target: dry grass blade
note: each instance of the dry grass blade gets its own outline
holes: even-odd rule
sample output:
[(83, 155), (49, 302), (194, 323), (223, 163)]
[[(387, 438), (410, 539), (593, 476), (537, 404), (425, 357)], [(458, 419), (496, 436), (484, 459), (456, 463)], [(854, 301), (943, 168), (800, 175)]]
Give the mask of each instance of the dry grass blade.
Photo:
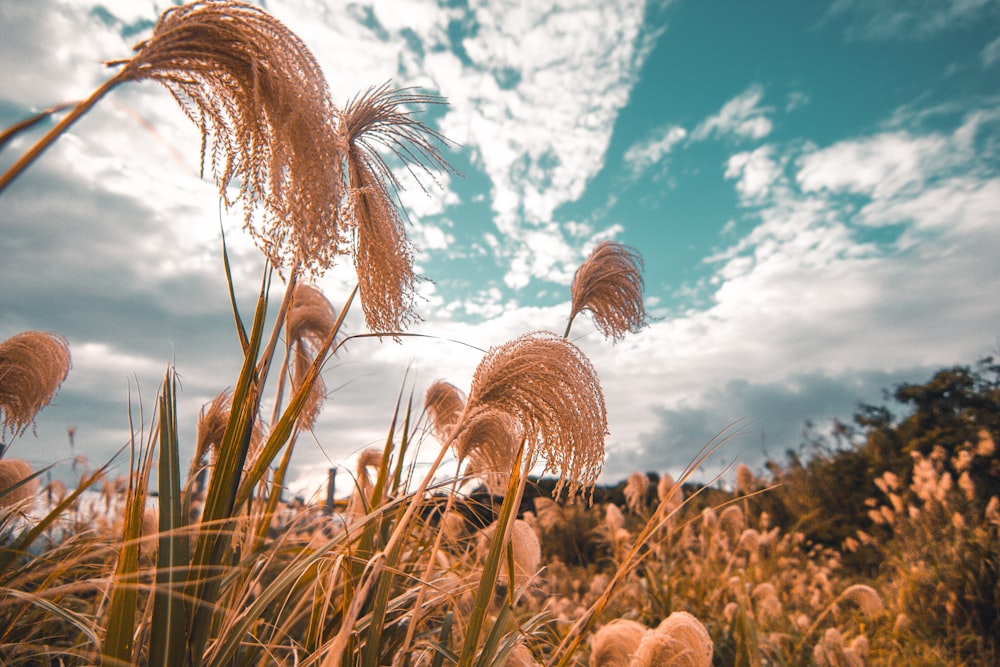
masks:
[(549, 332), (530, 332), (489, 351), (475, 371), (462, 429), (483, 414), (493, 411), (507, 413), (518, 426), (527, 444), (526, 471), (540, 459), (545, 461), (545, 472), (557, 473), (559, 479), (555, 488), (557, 498), (566, 487), (571, 498), (582, 489), (592, 487), (601, 471), (604, 459), (604, 439), (607, 433), (607, 418), (604, 397), (596, 371), (583, 353), (572, 343)]
[[(239, 182), (239, 199), (245, 209), (245, 226), (275, 266), (290, 265), (300, 260), (307, 271), (318, 273), (330, 267), (343, 249), (344, 236), (337, 222), (343, 183), (334, 124), (334, 110), (321, 68), (303, 42), (279, 21), (257, 7), (234, 1), (196, 2), (165, 11), (150, 38), (138, 45), (133, 59), (110, 63), (125, 66), (116, 78), (127, 81), (154, 80), (165, 86), (202, 133), (202, 162), (210, 160), (222, 196), (229, 205), (235, 202), (226, 191), (230, 183)], [(263, 205), (267, 211), (260, 221), (253, 218), (256, 205)]]
[(402, 212), (392, 195), (400, 185), (376, 149), (377, 145), (385, 146), (401, 159), (408, 168), (419, 167), (430, 174), (430, 165), (451, 169), (436, 147), (435, 142), (444, 142), (443, 137), (413, 118), (403, 107), (412, 104), (424, 105), (441, 103), (440, 98), (391, 89), (384, 85), (370, 90), (351, 101), (341, 113), (337, 136), (347, 155), (349, 188), (347, 204), (348, 217), (355, 230), (355, 258), (362, 309), (369, 329), (377, 333), (400, 332), (417, 319), (414, 307), (416, 276), (413, 270), (413, 251), (405, 232)]
[(643, 301), (644, 282), (642, 276), (643, 262), (638, 252), (620, 243), (606, 241), (599, 244), (577, 270), (571, 287), (572, 301), (571, 312), (566, 332), (567, 336), (574, 318), (584, 310), (592, 311), (594, 323), (604, 336), (618, 341), (630, 332), (636, 332), (644, 326), (646, 317)]
[(18, 436), (32, 424), (39, 411), (50, 403), (57, 390), (68, 374), (71, 364), (67, 341), (56, 333), (27, 331), (15, 335), (0, 343), (0, 412), (2, 416), (2, 433), (9, 431), (13, 436)]
[[(336, 311), (320, 290), (313, 285), (306, 283), (298, 283), (294, 290), (291, 303), (286, 314), (286, 332), (291, 363), (291, 383), (293, 391), (297, 391), (313, 362), (336, 323)], [(321, 376), (317, 375), (312, 387), (308, 400), (298, 418), (298, 427), (307, 430), (312, 427), (321, 410), (326, 393), (326, 388)]]

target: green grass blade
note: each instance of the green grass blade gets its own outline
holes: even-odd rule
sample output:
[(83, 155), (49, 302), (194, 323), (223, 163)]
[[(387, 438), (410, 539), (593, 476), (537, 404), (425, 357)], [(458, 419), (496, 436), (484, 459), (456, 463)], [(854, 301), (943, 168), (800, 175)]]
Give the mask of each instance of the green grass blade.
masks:
[(140, 450), (136, 465), (129, 477), (129, 488), (127, 496), (121, 547), (112, 585), (106, 635), (102, 651), (102, 665), (112, 665), (133, 662), (133, 642), (138, 604), (139, 558), (141, 529), (145, 507), (147, 485), (152, 462), (151, 445), (142, 448), (140, 444)]
[(507, 529), (517, 511), (523, 486), (522, 481), (528, 478), (520, 468), (524, 453), (523, 443), (516, 459), (502, 505), (499, 512), (490, 549), (484, 562), (483, 571), (475, 599), (472, 616), (469, 622), (459, 662), (459, 667), (471, 667), (475, 658), (479, 639), (492, 598), (501, 563), (504, 545), (509, 538)]
[(222, 248), (225, 273), (237, 332), (243, 353), (246, 354), (249, 347), (249, 341), (247, 335), (245, 326), (239, 313), (235, 292), (224, 229), (221, 229), (220, 223), (220, 230), (222, 241)]
[(233, 395), (230, 417), (220, 445), (219, 457), (209, 486), (191, 568), (192, 580), (187, 591), (190, 601), (188, 620), (188, 663), (196, 666), (201, 664), (202, 656), (217, 608), (217, 599), (225, 564), (232, 543), (226, 533), (231, 528), (237, 490), (241, 479), (259, 403), (259, 382), (256, 371), (256, 357), (262, 340), (267, 305), (268, 271), (263, 279), (255, 314), (249, 344)]
[(446, 655), (451, 663), (457, 662), (458, 657), (454, 653), (450, 651), (449, 646), (453, 621), (453, 612), (448, 611), (443, 620), (441, 630), (437, 644), (434, 646), (435, 650), (435, 654), (432, 660), (430, 667), (443, 667), (443, 663)]
[(324, 344), (318, 351), (300, 386), (278, 421), (274, 424), (264, 445), (251, 467), (244, 476), (235, 498), (235, 506), (239, 507), (249, 500), (257, 483), (264, 477), (271, 462), (289, 439), (294, 430), (298, 417), (308, 400), (314, 383), (357, 292), (356, 285), (348, 298)]
[(182, 509), (176, 405), (176, 376), (172, 368), (167, 370), (160, 401), (158, 486), (159, 490), (159, 543), (149, 648), (149, 663), (151, 667), (169, 667), (182, 665), (184, 657), (186, 618), (182, 595), (186, 581), (185, 570), (190, 557), (185, 517)]

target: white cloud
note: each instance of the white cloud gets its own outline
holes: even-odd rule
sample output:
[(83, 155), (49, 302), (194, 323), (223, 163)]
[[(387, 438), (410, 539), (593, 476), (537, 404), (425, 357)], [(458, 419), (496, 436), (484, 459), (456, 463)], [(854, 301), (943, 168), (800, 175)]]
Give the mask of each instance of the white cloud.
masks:
[(782, 175), (782, 167), (773, 158), (773, 146), (762, 146), (752, 151), (734, 154), (728, 161), (724, 175), (728, 178), (737, 179), (737, 190), (746, 204), (761, 200), (767, 196), (772, 185)]
[(980, 54), (981, 61), (984, 67), (991, 67), (999, 61), (1000, 61), (1000, 37), (997, 37), (984, 47)]
[(912, 136), (905, 132), (895, 132), (855, 141), (846, 141), (806, 155), (800, 161), (797, 181), (804, 191), (843, 191), (886, 198), (903, 190), (921, 187), (928, 175), (929, 170), (947, 166), (944, 162), (959, 156), (950, 156), (947, 150), (948, 141), (939, 135)]
[(908, 0), (838, 0), (828, 8), (825, 20), (844, 15), (849, 21), (846, 31), (848, 37), (854, 39), (905, 39), (924, 38), (945, 31), (969, 25), (978, 20), (989, 20), (1000, 4), (995, 0), (952, 0), (945, 2), (912, 2)]
[(623, 158), (628, 167), (632, 177), (636, 178), (650, 167), (660, 162), (679, 143), (687, 137), (687, 132), (683, 127), (675, 125), (667, 125), (658, 129), (653, 136), (630, 147), (625, 153)]
[(733, 136), (739, 139), (747, 139), (758, 140), (770, 134), (773, 126), (766, 114), (771, 111), (771, 107), (759, 107), (764, 93), (762, 86), (752, 85), (741, 94), (725, 103), (718, 113), (702, 121), (691, 134), (692, 140), (699, 141), (712, 136), (724, 137)]

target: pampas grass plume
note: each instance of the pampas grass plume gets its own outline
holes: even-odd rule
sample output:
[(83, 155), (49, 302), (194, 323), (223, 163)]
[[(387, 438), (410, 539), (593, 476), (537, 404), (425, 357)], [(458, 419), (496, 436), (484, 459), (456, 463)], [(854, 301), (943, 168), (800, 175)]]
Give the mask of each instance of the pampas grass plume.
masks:
[[(321, 67), (303, 42), (277, 19), (258, 7), (235, 1), (194, 2), (164, 11), (150, 38), (137, 45), (134, 58), (108, 64), (124, 66), (116, 78), (122, 81), (153, 80), (165, 86), (202, 133), (202, 163), (210, 161), (222, 197), (229, 206), (236, 202), (228, 193), (230, 183), (239, 183), (238, 199), (244, 207), (246, 227), (264, 253), (278, 266), (301, 262), (309, 272), (319, 273), (331, 267), (347, 239), (339, 220), (339, 205), (344, 190), (335, 125), (335, 112)], [(253, 220), (257, 204), (266, 208), (263, 220)]]
[(68, 375), (71, 363), (68, 345), (63, 337), (55, 333), (36, 331), (26, 331), (15, 335), (0, 343), (0, 413), (2, 417), (0, 435), (7, 430), (14, 436), (22, 434), (34, 421), (39, 411), (50, 403), (59, 387)]
[(520, 428), (527, 448), (525, 469), (531, 469), (539, 459), (545, 461), (545, 472), (552, 472), (559, 476), (553, 493), (558, 497), (565, 488), (572, 499), (581, 489), (591, 489), (596, 482), (604, 463), (604, 439), (607, 433), (607, 417), (604, 397), (596, 371), (583, 353), (572, 343), (549, 332), (535, 331), (489, 350), (474, 374), (462, 427), (483, 413), (494, 411), (507, 414)]
[(30, 464), (20, 459), (0, 459), (0, 509), (18, 509), (29, 504), (34, 499), (38, 484), (37, 478), (32, 479), (13, 489), (14, 486), (31, 476), (34, 472)]
[(875, 589), (865, 584), (854, 584), (845, 589), (840, 598), (853, 602), (867, 618), (873, 618), (882, 613), (884, 606), (882, 599)]
[(575, 273), (571, 289), (572, 303), (567, 334), (574, 318), (585, 310), (591, 311), (595, 325), (604, 336), (617, 342), (630, 332), (637, 332), (644, 326), (646, 317), (643, 301), (642, 259), (638, 252), (622, 244), (605, 240), (597, 246)]
[[(429, 386), (425, 394), (424, 405), (436, 437), (443, 442), (448, 439), (451, 430), (457, 422), (465, 405), (465, 398), (462, 392), (454, 385), (438, 378)], [(456, 452), (459, 458), (463, 460), (464, 456)]]
[(624, 489), (624, 493), (628, 509), (634, 513), (639, 513), (645, 510), (647, 493), (649, 486), (649, 478), (641, 472), (635, 471), (628, 476)]
[(711, 667), (714, 649), (712, 641), (707, 631), (701, 622), (688, 612), (678, 611), (672, 613), (657, 626), (653, 633), (670, 639), (669, 645), (673, 651), (669, 656), (657, 651), (657, 655), (666, 662), (652, 662), (642, 663), (643, 667), (659, 664), (675, 665), (679, 667)]
[(591, 638), (590, 667), (628, 667), (632, 657), (639, 647), (644, 637), (649, 631), (647, 627), (636, 621), (625, 619), (617, 619), (610, 622), (595, 633)]
[[(292, 388), (297, 391), (320, 349), (336, 323), (336, 311), (317, 286), (307, 283), (296, 283), (285, 319), (286, 325), (287, 344), (291, 360), (290, 366), (291, 372)], [(307, 430), (313, 426), (322, 408), (326, 393), (326, 387), (321, 375), (317, 375), (306, 403), (298, 418), (298, 427)]]

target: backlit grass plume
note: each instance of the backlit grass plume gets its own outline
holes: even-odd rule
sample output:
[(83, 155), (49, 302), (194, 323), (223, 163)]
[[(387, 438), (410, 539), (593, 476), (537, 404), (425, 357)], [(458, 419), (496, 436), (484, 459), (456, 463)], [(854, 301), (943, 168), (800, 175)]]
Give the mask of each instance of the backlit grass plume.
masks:
[(27, 331), (15, 335), (0, 343), (0, 413), (2, 428), (0, 435), (8, 432), (15, 437), (23, 433), (34, 421), (39, 411), (50, 403), (60, 385), (66, 378), (71, 365), (71, 359), (67, 341), (55, 332)]
[(509, 413), (497, 410), (488, 410), (479, 414), (466, 424), (453, 444), (456, 455), (462, 460), (468, 459), (467, 473), (479, 478), (491, 492), (499, 494), (504, 492), (522, 439), (515, 419)]
[[(290, 357), (289, 368), (291, 372), (291, 383), (293, 391), (297, 391), (313, 362), (336, 323), (336, 311), (320, 290), (313, 285), (306, 283), (298, 283), (295, 287), (290, 305), (286, 315), (286, 330), (287, 344)], [(299, 428), (308, 429), (312, 427), (322, 408), (325, 397), (326, 387), (321, 375), (317, 375), (312, 387), (308, 401), (299, 416), (298, 422)]]
[[(194, 2), (164, 11), (150, 38), (137, 45), (134, 58), (110, 63), (124, 66), (114, 79), (122, 81), (154, 80), (165, 86), (202, 133), (202, 163), (210, 161), (223, 198), (230, 205), (239, 200), (245, 211), (245, 226), (274, 265), (289, 265), (300, 260), (305, 268), (319, 273), (331, 266), (345, 239), (337, 218), (343, 187), (335, 136), (334, 109), (321, 68), (303, 42), (275, 18), (259, 8), (238, 1)], [(260, 221), (254, 221), (254, 210), (262, 204), (266, 212)], [(234, 183), (239, 183), (238, 197), (231, 197), (227, 188)]]
[(505, 412), (519, 428), (524, 438), (526, 469), (530, 469), (539, 459), (545, 461), (545, 471), (557, 474), (559, 479), (554, 491), (557, 498), (566, 487), (571, 498), (583, 488), (592, 488), (603, 466), (607, 418), (604, 397), (596, 371), (583, 353), (572, 343), (550, 332), (539, 331), (526, 334), (488, 351), (474, 374), (462, 428), (489, 411)]
[(572, 300), (570, 316), (565, 335), (568, 336), (573, 321), (577, 315), (586, 310), (592, 313), (595, 326), (605, 337), (618, 341), (630, 332), (636, 332), (644, 326), (646, 317), (643, 301), (644, 281), (642, 277), (643, 262), (638, 252), (622, 244), (605, 240), (597, 246), (575, 273), (571, 289)]
[(346, 155), (348, 185), (346, 222), (353, 227), (355, 259), (361, 303), (367, 326), (375, 333), (389, 333), (402, 331), (417, 318), (414, 308), (416, 276), (413, 269), (413, 250), (406, 235), (403, 222), (404, 214), (392, 195), (400, 185), (376, 149), (377, 144), (388, 148), (412, 170), (415, 165), (430, 173), (430, 163), (450, 170), (434, 143), (445, 140), (405, 110), (405, 105), (442, 103), (440, 98), (391, 89), (384, 85), (370, 90), (350, 101), (339, 115), (338, 140)]
[(425, 394), (424, 404), (436, 437), (443, 441), (447, 439), (451, 429), (457, 422), (465, 405), (465, 398), (463, 394), (455, 385), (440, 379), (433, 382), (428, 388)]

